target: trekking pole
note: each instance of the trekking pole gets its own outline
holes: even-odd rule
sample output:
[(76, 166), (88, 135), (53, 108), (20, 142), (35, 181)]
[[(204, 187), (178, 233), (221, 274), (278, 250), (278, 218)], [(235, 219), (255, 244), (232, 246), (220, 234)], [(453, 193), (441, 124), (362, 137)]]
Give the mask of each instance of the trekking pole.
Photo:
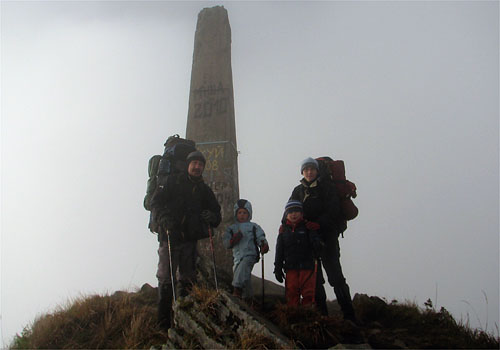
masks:
[(317, 275), (318, 259), (315, 259), (314, 274), (314, 291), (312, 301), (313, 304), (317, 303), (316, 302), (316, 291)]
[(262, 261), (262, 265), (261, 263), (262, 269), (262, 309), (264, 310), (265, 291), (265, 287), (264, 282), (265, 282), (264, 275), (264, 255), (261, 250)]
[(171, 248), (170, 239), (170, 234), (169, 230), (166, 230), (167, 239), (168, 249), (169, 259), (170, 273), (172, 288), (173, 298), (175, 304), (176, 301), (176, 294), (174, 280), (174, 276), (172, 262)]
[(215, 282), (215, 287), (218, 292), (217, 276), (215, 259), (215, 255), (213, 242), (212, 233), (212, 229), (209, 223), (208, 225), (208, 229), (210, 240), (211, 249), (212, 253), (213, 263), (214, 272)]

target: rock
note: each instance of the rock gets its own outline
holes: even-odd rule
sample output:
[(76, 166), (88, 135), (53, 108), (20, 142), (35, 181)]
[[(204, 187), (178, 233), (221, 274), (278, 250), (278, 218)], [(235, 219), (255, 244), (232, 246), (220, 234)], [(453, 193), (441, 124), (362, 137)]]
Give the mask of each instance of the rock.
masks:
[(358, 319), (365, 324), (383, 319), (387, 312), (388, 305), (385, 301), (378, 297), (370, 297), (365, 294), (355, 294), (353, 301), (353, 306), (356, 312)]
[(277, 327), (255, 313), (238, 300), (234, 299), (225, 291), (220, 290), (209, 295), (204, 294), (201, 298), (196, 296), (196, 291), (184, 298), (180, 298), (174, 305), (174, 327), (168, 331), (169, 339), (165, 348), (198, 348), (207, 349), (248, 348), (250, 343), (275, 349), (283, 349), (292, 347), (290, 340), (280, 333)]
[(147, 293), (145, 294), (153, 293), (155, 292), (155, 288), (150, 285), (151, 284), (145, 283), (140, 289), (140, 293)]

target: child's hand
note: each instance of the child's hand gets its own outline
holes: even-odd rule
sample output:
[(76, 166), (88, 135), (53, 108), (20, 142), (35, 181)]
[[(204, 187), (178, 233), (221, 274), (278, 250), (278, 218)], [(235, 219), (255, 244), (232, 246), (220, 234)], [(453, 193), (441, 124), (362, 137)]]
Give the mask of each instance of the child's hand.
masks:
[(312, 242), (314, 259), (315, 257), (316, 259), (320, 258), (323, 254), (324, 248), (325, 248), (325, 244), (320, 240), (316, 240)]
[(261, 246), (261, 254), (266, 254), (269, 250), (269, 245), (267, 243), (263, 243)]
[(231, 248), (238, 244), (240, 240), (241, 240), (243, 236), (241, 232), (242, 231), (238, 231), (238, 232), (232, 235), (232, 237), (229, 242)]

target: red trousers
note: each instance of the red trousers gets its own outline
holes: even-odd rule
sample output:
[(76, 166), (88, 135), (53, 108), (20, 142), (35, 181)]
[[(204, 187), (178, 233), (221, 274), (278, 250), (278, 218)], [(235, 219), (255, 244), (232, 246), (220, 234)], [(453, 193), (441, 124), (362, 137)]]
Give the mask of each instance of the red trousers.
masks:
[[(288, 270), (286, 274), (286, 279), (285, 284), (287, 305), (292, 306), (305, 305), (309, 305), (314, 303), (315, 290), (316, 278), (316, 272), (313, 270)], [(302, 296), (302, 302), (300, 301)]]

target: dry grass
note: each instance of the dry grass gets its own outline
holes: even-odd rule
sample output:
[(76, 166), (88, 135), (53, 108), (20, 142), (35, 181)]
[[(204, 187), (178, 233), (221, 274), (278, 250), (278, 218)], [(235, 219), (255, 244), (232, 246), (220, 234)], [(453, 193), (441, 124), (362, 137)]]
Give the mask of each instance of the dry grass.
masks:
[(342, 322), (339, 318), (333, 317), (322, 317), (315, 308), (309, 307), (288, 306), (284, 304), (279, 303), (270, 316), (284, 334), (294, 341), (300, 348), (326, 348), (339, 342), (339, 333), (343, 326)]
[(426, 302), (424, 310), (413, 302), (399, 303), (395, 301), (383, 308), (378, 307), (371, 311), (368, 304), (365, 309), (360, 305), (358, 309), (364, 316), (365, 323), (378, 322), (383, 326), (383, 332), (378, 336), (370, 338), (370, 344), (375, 348), (382, 348), (387, 347), (396, 339), (402, 340), (409, 348), (450, 348), (499, 349), (499, 339), (483, 331), (472, 329), (455, 320), (449, 312), (444, 308), (436, 310)]
[(239, 349), (263, 349), (261, 350), (270, 349), (279, 349), (280, 347), (270, 338), (254, 332), (250, 331), (246, 331), (241, 334), (238, 345), (234, 348)]
[[(278, 303), (265, 316), (279, 327), (282, 333), (287, 336), (300, 348), (329, 348), (339, 343), (350, 344), (360, 339), (360, 330), (364, 334), (361, 338), (373, 348), (392, 348), (401, 344), (409, 348), (476, 348), (499, 349), (499, 339), (480, 330), (474, 330), (460, 322), (456, 322), (446, 309), (435, 310), (431, 305), (421, 308), (412, 302), (400, 303), (394, 301), (388, 304), (380, 300), (376, 302), (368, 300), (356, 305), (356, 311), (362, 323), (362, 327), (354, 327), (351, 323), (343, 321), (340, 316), (326, 317), (320, 316), (315, 309), (304, 307), (291, 307)], [(156, 293), (150, 286), (150, 290), (134, 293), (118, 292), (112, 295), (96, 295), (78, 298), (65, 306), (59, 307), (53, 312), (37, 318), (32, 325), (15, 338), (10, 349), (146, 349), (166, 343), (167, 335), (159, 330), (156, 323)], [(194, 286), (191, 295), (200, 307), (199, 311), (211, 316), (217, 322), (217, 304), (220, 293), (212, 289)], [(242, 349), (273, 349), (278, 347), (272, 339), (248, 331), (241, 334), (225, 334), (236, 342), (236, 347)], [(200, 347), (193, 338), (193, 347)]]
[(219, 292), (213, 289), (207, 288), (202, 286), (194, 285), (191, 292), (191, 295), (194, 299), (200, 306), (200, 310), (204, 312), (207, 311), (211, 312), (215, 310), (216, 305), (220, 296)]
[(166, 338), (166, 334), (161, 332), (156, 326), (156, 307), (149, 305), (140, 305), (137, 299), (132, 297), (127, 293), (122, 293), (112, 296), (106, 295), (102, 296), (96, 295), (75, 299), (70, 305), (57, 308), (55, 312), (38, 317), (31, 327), (26, 328), (20, 336), (16, 336), (11, 346), (12, 349), (30, 349), (34, 348), (57, 349), (134, 349), (149, 348), (153, 345), (161, 344)]

